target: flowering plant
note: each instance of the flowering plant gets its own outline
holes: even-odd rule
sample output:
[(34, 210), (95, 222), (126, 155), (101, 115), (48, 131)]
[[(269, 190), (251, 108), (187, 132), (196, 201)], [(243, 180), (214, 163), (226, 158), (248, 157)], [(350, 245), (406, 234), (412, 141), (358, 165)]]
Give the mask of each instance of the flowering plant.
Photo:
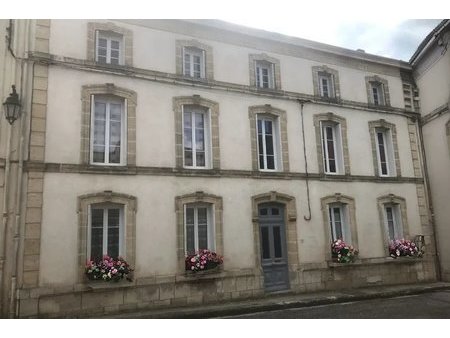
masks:
[(125, 277), (129, 281), (133, 280), (128, 276), (133, 270), (130, 267), (128, 263), (121, 257), (114, 259), (106, 255), (102, 259), (96, 260), (89, 260), (86, 265), (85, 269), (85, 273), (90, 280), (116, 281), (116, 282)]
[(185, 266), (187, 271), (191, 271), (195, 272), (202, 271), (215, 268), (223, 263), (223, 257), (214, 252), (209, 250), (203, 249), (197, 252), (197, 253), (192, 255), (188, 255), (185, 260)]
[(389, 253), (391, 257), (395, 258), (403, 256), (418, 257), (422, 257), (424, 253), (423, 250), (419, 250), (415, 243), (410, 240), (400, 239), (401, 240), (398, 239), (391, 241), (389, 245)]
[(348, 263), (353, 262), (358, 254), (358, 252), (353, 246), (349, 245), (346, 244), (342, 239), (338, 239), (333, 242), (331, 246), (333, 258), (337, 259), (338, 264), (339, 263)]

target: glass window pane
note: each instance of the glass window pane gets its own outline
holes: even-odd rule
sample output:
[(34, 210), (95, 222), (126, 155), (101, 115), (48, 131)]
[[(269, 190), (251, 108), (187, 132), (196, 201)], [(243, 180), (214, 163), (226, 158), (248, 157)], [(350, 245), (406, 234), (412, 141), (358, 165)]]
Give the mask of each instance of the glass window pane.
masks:
[(94, 146), (93, 149), (93, 162), (98, 163), (104, 163), (105, 161), (105, 147), (103, 146)]
[(204, 114), (200, 113), (195, 113), (195, 127), (198, 129), (203, 129), (204, 127)]
[(110, 104), (110, 119), (116, 121), (121, 121), (121, 104), (111, 103)]
[(105, 47), (106, 49), (107, 45), (107, 39), (103, 38), (98, 38), (98, 46), (103, 47)]
[(94, 135), (93, 144), (96, 145), (104, 145), (105, 143), (105, 121), (103, 120), (95, 120), (94, 123)]
[(208, 244), (207, 237), (208, 233), (207, 228), (208, 227), (207, 220), (207, 208), (199, 208), (197, 209), (198, 213), (198, 236), (199, 250), (202, 249), (208, 249)]
[(106, 57), (102, 56), (98, 56), (98, 62), (101, 63), (106, 63)]
[(205, 165), (205, 152), (203, 151), (197, 151), (196, 154), (196, 166), (200, 167), (204, 167)]
[(261, 231), (262, 251), (262, 258), (265, 259), (269, 259), (270, 257), (270, 247), (269, 236), (269, 232), (267, 227), (261, 227)]
[(98, 56), (101, 56), (106, 57), (107, 53), (107, 49), (102, 48), (98, 48), (97, 52)]
[(273, 136), (271, 135), (266, 135), (265, 140), (266, 138), (266, 154), (269, 155), (274, 155), (274, 149), (273, 140)]
[(267, 158), (267, 169), (275, 169), (275, 159), (273, 155), (268, 155)]
[(111, 48), (114, 49), (119, 49), (120, 47), (120, 42), (116, 40), (111, 40)]
[(184, 75), (189, 76), (191, 75), (190, 70), (190, 56), (189, 54), (185, 54), (184, 69)]
[(120, 163), (120, 146), (110, 146), (109, 151), (109, 163)]
[(259, 155), (263, 155), (264, 153), (263, 149), (264, 149), (263, 143), (263, 139), (261, 134), (258, 134), (258, 153)]
[(95, 101), (95, 120), (105, 120), (106, 118), (106, 104), (103, 102)]
[(201, 129), (202, 130), (196, 129), (195, 137), (196, 149), (199, 150), (204, 150), (204, 131), (205, 130)]
[(184, 157), (184, 161), (186, 166), (191, 166), (193, 165), (193, 161), (192, 152), (191, 150), (186, 150), (186, 148), (185, 147)]
[(113, 146), (120, 146), (121, 140), (121, 122), (110, 121), (110, 136), (109, 134), (110, 139), (110, 145)]
[(116, 227), (108, 229), (108, 250), (107, 254), (111, 257), (116, 259), (119, 255), (119, 227)]
[(103, 221), (104, 209), (97, 209), (91, 208), (91, 241), (90, 245), (91, 247), (91, 259), (98, 259), (102, 258), (103, 254)]
[(267, 208), (264, 208), (260, 209), (260, 215), (263, 215), (264, 216), (268, 214), (268, 209)]
[(111, 58), (113, 58), (118, 59), (119, 57), (119, 50), (113, 50), (115, 49), (111, 50)]
[(266, 120), (264, 121), (265, 127), (265, 132), (266, 136), (268, 134), (272, 135), (272, 121)]
[(279, 215), (279, 209), (277, 208), (271, 208), (272, 215)]
[(190, 254), (195, 253), (194, 229), (194, 208), (186, 208), (185, 218), (186, 228), (186, 244), (187, 252)]
[(274, 226), (273, 229), (274, 250), (274, 254), (275, 258), (281, 258), (282, 256), (282, 251), (281, 234), (281, 230), (279, 226)]

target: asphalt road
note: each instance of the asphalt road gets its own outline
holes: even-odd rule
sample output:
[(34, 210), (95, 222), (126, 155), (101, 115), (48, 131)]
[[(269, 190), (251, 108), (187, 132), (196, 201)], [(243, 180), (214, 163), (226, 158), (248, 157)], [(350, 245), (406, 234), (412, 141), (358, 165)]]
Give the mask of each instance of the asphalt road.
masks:
[(450, 319), (450, 290), (444, 290), (415, 295), (381, 299), (376, 299), (336, 304), (271, 311), (235, 316), (221, 317), (224, 318), (247, 319), (354, 319)]

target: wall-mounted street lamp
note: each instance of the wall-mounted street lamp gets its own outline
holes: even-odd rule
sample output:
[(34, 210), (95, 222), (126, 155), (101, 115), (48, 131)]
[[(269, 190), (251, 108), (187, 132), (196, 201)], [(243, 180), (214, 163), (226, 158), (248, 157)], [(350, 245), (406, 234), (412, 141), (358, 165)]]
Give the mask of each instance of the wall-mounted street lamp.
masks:
[(21, 105), (19, 99), (19, 97), (16, 91), (15, 85), (12, 85), (12, 92), (3, 104), (4, 111), (5, 115), (5, 117), (11, 125), (16, 120), (20, 117), (20, 111)]

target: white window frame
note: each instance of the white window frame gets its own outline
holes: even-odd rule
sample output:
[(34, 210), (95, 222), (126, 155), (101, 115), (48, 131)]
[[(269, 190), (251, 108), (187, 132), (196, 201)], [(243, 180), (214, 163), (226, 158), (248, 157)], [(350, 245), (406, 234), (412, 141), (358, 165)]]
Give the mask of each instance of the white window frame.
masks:
[(336, 222), (335, 218), (334, 209), (338, 209), (340, 214), (341, 224), (342, 240), (348, 244), (352, 244), (351, 231), (349, 221), (348, 206), (347, 204), (339, 203), (332, 203), (328, 205), (328, 214), (329, 224), (332, 238), (332, 242), (333, 241), (337, 240), (336, 227)]
[(87, 258), (90, 259), (91, 257), (91, 241), (92, 219), (92, 209), (103, 209), (104, 212), (103, 217), (103, 242), (102, 249), (103, 255), (107, 255), (108, 233), (108, 216), (107, 218), (108, 209), (119, 209), (119, 257), (125, 257), (126, 250), (125, 243), (125, 206), (120, 204), (106, 203), (100, 203), (98, 204), (90, 204), (88, 207), (88, 218), (87, 241), (87, 246), (86, 244), (87, 252)]
[[(194, 208), (194, 250), (196, 253), (200, 249), (207, 249), (211, 251), (215, 251), (216, 246), (215, 239), (215, 233), (214, 204), (208, 203), (190, 203), (183, 205), (184, 209), (184, 222), (184, 245), (185, 255), (189, 254), (188, 253), (187, 244), (187, 216), (187, 208)], [(198, 208), (207, 208), (207, 248), (199, 248), (198, 225)]]
[[(211, 154), (212, 145), (211, 136), (211, 114), (210, 109), (205, 107), (192, 105), (182, 105), (182, 145), (183, 167), (193, 169), (211, 169), (212, 165)], [(194, 130), (195, 128), (194, 117), (195, 113), (202, 113), (204, 117), (204, 136), (205, 158), (205, 166), (197, 166), (196, 161), (196, 157), (195, 134)], [(192, 110), (197, 109), (199, 111), (191, 111), (192, 131), (191, 137), (192, 151), (192, 166), (185, 165), (185, 159), (184, 124), (185, 106), (192, 107)]]
[(95, 34), (96, 38), (95, 47), (95, 61), (100, 63), (98, 60), (99, 55), (98, 51), (99, 47), (99, 39), (102, 38), (107, 40), (107, 45), (106, 50), (107, 54), (105, 63), (101, 62), (103, 64), (111, 64), (111, 41), (113, 40), (119, 42), (119, 52), (118, 65), (124, 65), (124, 49), (123, 36), (120, 34), (112, 32), (96, 30)]
[[(263, 114), (256, 114), (256, 135), (257, 151), (257, 155), (258, 167), (260, 171), (272, 172), (281, 170), (281, 143), (279, 125), (279, 118), (274, 117)], [(258, 125), (258, 121), (268, 121), (272, 122), (272, 133), (274, 156), (274, 169), (267, 169), (267, 153), (266, 148), (265, 129), (265, 125), (266, 124), (262, 123), (263, 138), (262, 136), (263, 144), (263, 150), (264, 168), (260, 167), (260, 155), (259, 148)]]
[[(321, 97), (328, 98), (334, 98), (335, 96), (334, 92), (333, 75), (328, 73), (320, 72), (318, 74), (319, 88)], [(324, 78), (327, 82), (327, 84), (328, 96), (325, 96), (324, 91), (323, 83), (322, 81)]]
[[(387, 236), (389, 240), (390, 241), (396, 239), (402, 239), (404, 236), (402, 219), (401, 214), (400, 205), (395, 203), (387, 203), (383, 205), (384, 217), (385, 228)], [(389, 231), (389, 224), (388, 213), (387, 208), (391, 208), (392, 219), (393, 225), (394, 238), (391, 238)]]
[[(380, 128), (375, 128), (375, 138), (377, 154), (377, 161), (379, 172), (379, 176), (384, 177), (394, 176), (396, 172), (394, 153), (392, 137), (392, 133), (390, 129)], [(387, 173), (383, 175), (382, 168), (379, 139), (377, 135), (382, 134), (382, 138), (384, 143), (384, 150), (385, 154), (386, 162)]]
[[(127, 99), (111, 96), (99, 94), (91, 95), (91, 116), (90, 139), (90, 164), (104, 166), (104, 165), (113, 166), (122, 166), (126, 165), (127, 141), (127, 124), (126, 126), (127, 118)], [(120, 163), (109, 163), (109, 145), (110, 137), (109, 133), (110, 129), (110, 109), (108, 109), (110, 103), (121, 103), (121, 145)], [(107, 104), (105, 120), (105, 162), (94, 162), (94, 150), (95, 116), (95, 100), (103, 101)]]
[[(198, 79), (205, 79), (205, 51), (201, 49), (194, 47), (183, 47), (183, 75), (186, 76)], [(193, 57), (197, 55), (200, 59), (200, 77), (195, 77), (194, 74), (194, 66)], [(186, 54), (188, 54), (189, 58), (189, 65), (188, 74), (186, 74), (187, 69), (186, 68)]]
[[(274, 89), (275, 87), (274, 83), (275, 73), (274, 64), (270, 62), (263, 60), (256, 60), (255, 63), (255, 80), (256, 86), (257, 88), (270, 89)], [(268, 87), (264, 87), (264, 83), (261, 80), (263, 75), (262, 73), (263, 69), (267, 69), (268, 73)]]
[[(370, 83), (371, 91), (371, 96), (373, 104), (378, 106), (379, 105), (385, 105), (385, 101), (383, 84), (379, 82), (372, 82)], [(376, 89), (377, 99), (378, 100), (375, 100), (375, 91)]]
[[(337, 123), (329, 121), (320, 121), (321, 140), (323, 153), (323, 159), (324, 173), (332, 175), (338, 175), (344, 173), (343, 162), (343, 156), (342, 141), (341, 128), (340, 123)], [(326, 135), (325, 128), (331, 128), (332, 130), (333, 145), (335, 156), (335, 164), (336, 172), (330, 171), (330, 161), (327, 144), (326, 143)]]

